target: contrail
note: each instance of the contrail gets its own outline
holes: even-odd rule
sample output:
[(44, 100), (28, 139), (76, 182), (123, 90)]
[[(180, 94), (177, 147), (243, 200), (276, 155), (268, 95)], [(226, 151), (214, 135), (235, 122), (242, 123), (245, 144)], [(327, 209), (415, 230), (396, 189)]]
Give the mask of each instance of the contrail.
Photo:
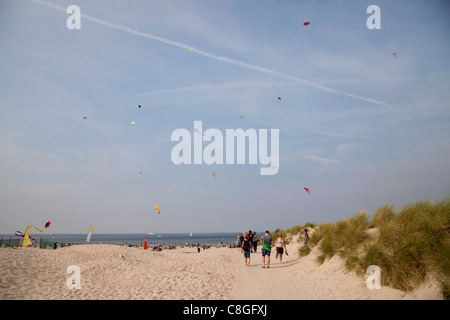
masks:
[[(147, 33), (142, 32), (119, 24), (109, 22), (81, 13), (81, 17), (95, 23), (142, 37), (154, 40), (184, 49), (188, 49), (192, 52), (199, 54), (218, 61), (265, 73), (291, 80), (303, 85), (327, 92), (342, 95), (361, 100), (388, 107), (391, 107), (384, 102), (348, 93), (340, 92), (334, 89), (327, 87), (315, 82), (299, 78), (291, 75), (241, 61), (232, 58), (216, 55), (196, 48), (192, 46)], [(56, 9), (62, 11), (66, 12), (66, 8), (39, 0), (30, 0), (30, 1)]]

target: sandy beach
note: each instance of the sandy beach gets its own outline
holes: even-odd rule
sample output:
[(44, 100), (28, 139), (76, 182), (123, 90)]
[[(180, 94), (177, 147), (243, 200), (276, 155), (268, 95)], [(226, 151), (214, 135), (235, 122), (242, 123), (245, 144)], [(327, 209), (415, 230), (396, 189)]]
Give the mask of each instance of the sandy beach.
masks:
[[(54, 250), (33, 248), (0, 248), (0, 300), (28, 299), (47, 300), (101, 300), (105, 299), (124, 300), (249, 300), (360, 299), (424, 299), (428, 300), (443, 299), (438, 286), (434, 281), (428, 281), (411, 293), (407, 293), (384, 286), (379, 289), (367, 289), (366, 279), (351, 272), (346, 272), (339, 258), (335, 257), (319, 266), (315, 261), (316, 254), (314, 250), (306, 257), (298, 257), (298, 249), (301, 244), (297, 241), (293, 241), (287, 246), (288, 256), (284, 255), (282, 266), (272, 253), (270, 268), (262, 268), (260, 248), (257, 253), (251, 254), (250, 267), (245, 266), (243, 255), (238, 248), (212, 248), (199, 252), (194, 248), (180, 248), (158, 252), (114, 245), (95, 244), (66, 247)], [(69, 289), (65, 283), (71, 274), (67, 273), (67, 268), (73, 264), (80, 268), (81, 289)]]

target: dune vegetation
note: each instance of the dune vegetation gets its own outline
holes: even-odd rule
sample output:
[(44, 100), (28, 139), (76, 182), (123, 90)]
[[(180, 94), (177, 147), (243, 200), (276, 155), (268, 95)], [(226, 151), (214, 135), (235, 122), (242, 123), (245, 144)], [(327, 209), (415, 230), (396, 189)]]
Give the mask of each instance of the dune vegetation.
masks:
[(450, 198), (438, 201), (425, 200), (409, 204), (396, 211), (393, 205), (385, 205), (378, 208), (369, 220), (365, 211), (361, 211), (346, 220), (324, 224), (317, 226), (311, 223), (284, 230), (277, 229), (272, 235), (276, 238), (280, 231), (289, 238), (299, 235), (302, 240), (305, 228), (311, 230), (310, 240), (307, 244), (300, 247), (299, 252), (300, 257), (307, 255), (316, 247), (318, 255), (316, 260), (320, 265), (337, 254), (342, 258), (348, 271), (353, 271), (360, 275), (365, 274), (368, 266), (373, 265), (380, 267), (382, 274), (380, 284), (407, 292), (411, 291), (428, 279), (432, 278), (438, 281), (444, 299), (450, 300)]

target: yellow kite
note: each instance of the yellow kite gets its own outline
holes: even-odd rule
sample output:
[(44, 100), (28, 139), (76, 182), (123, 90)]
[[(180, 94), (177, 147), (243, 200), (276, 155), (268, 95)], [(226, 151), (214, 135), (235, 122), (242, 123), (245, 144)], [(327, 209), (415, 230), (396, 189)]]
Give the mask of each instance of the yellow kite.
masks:
[(33, 227), (34, 228), (40, 232), (42, 233), (43, 231), (33, 226), (28, 226), (26, 229), (23, 242), (22, 247), (26, 247), (32, 244), (32, 242), (30, 241), (28, 233), (29, 233), (29, 229)]

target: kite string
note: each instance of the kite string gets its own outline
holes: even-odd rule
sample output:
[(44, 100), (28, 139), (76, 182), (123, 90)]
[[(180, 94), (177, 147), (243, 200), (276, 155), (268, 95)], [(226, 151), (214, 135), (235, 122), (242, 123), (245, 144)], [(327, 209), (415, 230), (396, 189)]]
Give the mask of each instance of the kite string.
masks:
[(106, 139), (104, 135), (92, 124), (90, 123), (88, 119), (85, 119), (89, 125), (98, 135), (102, 137), (107, 144), (111, 146), (110, 142)]

